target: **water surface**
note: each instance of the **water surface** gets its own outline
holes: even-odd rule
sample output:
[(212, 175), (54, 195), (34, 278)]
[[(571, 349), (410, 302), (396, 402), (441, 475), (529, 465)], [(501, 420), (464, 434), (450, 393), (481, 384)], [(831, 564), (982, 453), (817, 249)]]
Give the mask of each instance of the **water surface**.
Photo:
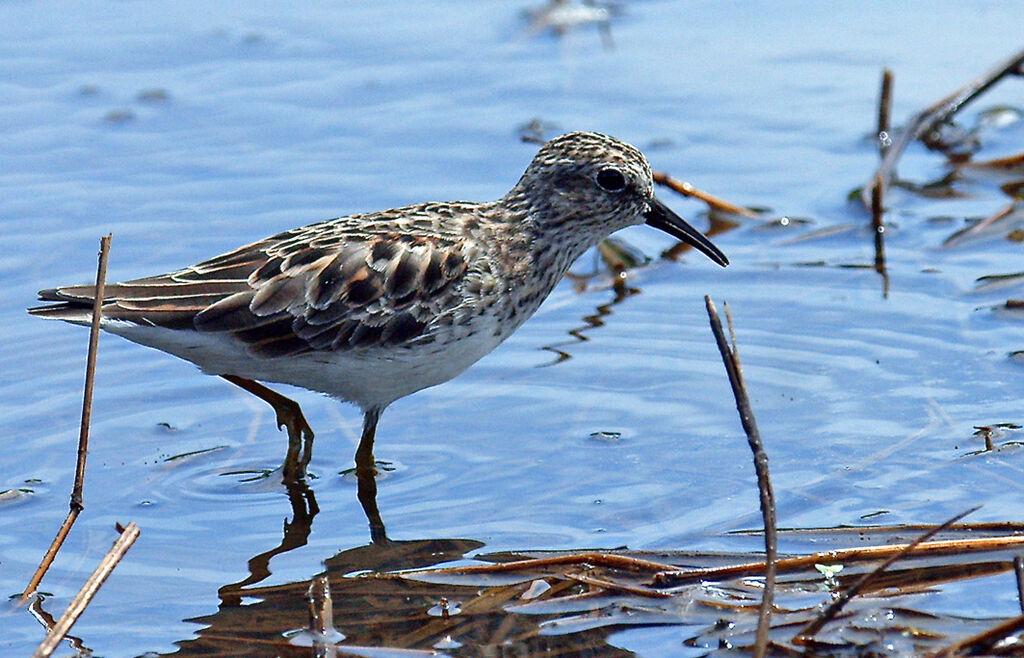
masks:
[[(896, 72), (894, 118), (897, 122), (1021, 47), (1019, 10), (1007, 3), (748, 4), (654, 1), (627, 3), (611, 24), (612, 49), (591, 25), (557, 36), (531, 34), (515, 3), (348, 3), (284, 8), (276, 3), (5, 3), (0, 10), (0, 270), (2, 451), (0, 517), (0, 581), (6, 594), (19, 594), (64, 516), (73, 475), (87, 332), (25, 315), (40, 287), (91, 280), (98, 236), (114, 233), (109, 281), (169, 270), (299, 224), (426, 199), (496, 199), (515, 182), (537, 147), (518, 141), (516, 128), (537, 117), (555, 126), (549, 133), (588, 128), (613, 134), (641, 146), (653, 165), (723, 197), (810, 222), (747, 221), (714, 239), (733, 261), (727, 271), (693, 255), (632, 271), (627, 284), (639, 292), (618, 300), (603, 273), (581, 294), (565, 281), (520, 332), (458, 379), (395, 403), (381, 419), (376, 453), (395, 467), (379, 483), (378, 505), (392, 540), (465, 539), (481, 551), (627, 546), (634, 549), (737, 549), (739, 540), (723, 532), (758, 526), (757, 486), (727, 380), (707, 325), (702, 295), (729, 302), (755, 412), (769, 453), (782, 526), (811, 527), (872, 523), (930, 523), (984, 502), (974, 521), (1016, 520), (1024, 490), (1019, 446), (979, 455), (973, 426), (1020, 421), (1020, 318), (991, 309), (1024, 291), (1018, 286), (973, 293), (978, 276), (1022, 271), (1021, 244), (998, 234), (944, 250), (948, 235), (1010, 202), (987, 178), (959, 181), (955, 199), (924, 198), (894, 188), (887, 202), (888, 297), (870, 264), (874, 255), (866, 213), (846, 195), (868, 178), (878, 161), (872, 131), (880, 69)], [(44, 582), (46, 611), (58, 616), (114, 539), (113, 523), (136, 521), (143, 534), (73, 630), (89, 648), (106, 656), (172, 651), (218, 609), (217, 589), (250, 576), (249, 559), (278, 546), (295, 509), (278, 481), (232, 473), (273, 469), (286, 444), (265, 404), (166, 355), (105, 335), (100, 342), (84, 511)], [(263, 586), (302, 582), (323, 570), (323, 560), (370, 542), (348, 469), (360, 429), (357, 409), (305, 391), (290, 390), (318, 434), (310, 483), (319, 509), (304, 544), (272, 556)], [(942, 597), (939, 612), (997, 617), (1016, 613), (1010, 580), (966, 606), (959, 596)], [(43, 635), (23, 608), (0, 613), (0, 646), (10, 655), (27, 655)], [(608, 642), (647, 655), (672, 655), (679, 628), (646, 636), (634, 629)], [(899, 167), (905, 178), (926, 182), (947, 172), (940, 157), (914, 146)], [(982, 133), (987, 155), (1020, 152), (1024, 129), (1020, 120)], [(1021, 82), (1009, 81), (963, 113), (968, 127), (987, 106), (1021, 103)], [(672, 242), (649, 228), (635, 228), (619, 235), (654, 258)], [(702, 206), (662, 190), (659, 196), (702, 227)], [(575, 269), (590, 272), (596, 259), (587, 254)]]

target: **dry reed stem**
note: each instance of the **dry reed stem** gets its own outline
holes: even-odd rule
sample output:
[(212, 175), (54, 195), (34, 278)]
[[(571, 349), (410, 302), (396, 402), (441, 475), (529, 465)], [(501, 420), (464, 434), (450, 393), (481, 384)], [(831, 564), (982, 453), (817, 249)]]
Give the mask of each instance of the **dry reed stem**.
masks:
[(663, 185), (684, 196), (695, 198), (720, 211), (752, 218), (758, 218), (757, 213), (743, 207), (731, 203), (695, 188), (690, 183), (676, 179), (664, 172), (652, 172), (654, 182)]
[(310, 629), (315, 633), (324, 633), (333, 629), (333, 605), (327, 575), (320, 575), (311, 580), (306, 596), (308, 604)]
[[(818, 552), (809, 555), (777, 560), (776, 566), (779, 574), (814, 568), (814, 564), (853, 563), (879, 560), (901, 553), (909, 544), (892, 544)], [(756, 575), (763, 572), (766, 566), (763, 561), (704, 569), (670, 570), (655, 574), (653, 584), (657, 586), (678, 586), (703, 581), (718, 581)], [(1012, 549), (1024, 546), (1024, 536), (1006, 536), (961, 540), (946, 540), (920, 543), (914, 551), (914, 556), (933, 555), (958, 555), (968, 553)]]
[[(653, 573), (652, 585), (660, 587), (678, 586), (703, 581), (720, 581), (765, 573), (766, 564), (762, 561), (708, 568), (679, 569), (669, 564), (625, 556), (595, 552), (588, 552), (491, 564), (404, 571), (393, 575), (378, 574), (377, 577), (415, 577), (419, 575), (488, 575), (566, 566), (587, 565), (618, 569), (639, 573)], [(902, 551), (908, 544), (892, 544), (817, 552), (810, 555), (779, 559), (776, 563), (777, 573), (790, 573), (804, 569), (812, 569), (815, 563), (854, 563), (880, 560)], [(921, 543), (914, 552), (915, 556), (942, 556), (1024, 548), (1024, 536), (1001, 536), (995, 537), (935, 541)], [(254, 595), (281, 590), (281, 585), (263, 589), (255, 588), (249, 592)]]
[(1024, 614), (1024, 556), (1017, 555), (1013, 560), (1014, 567), (1018, 592), (1019, 606)]
[(583, 574), (565, 573), (564, 577), (570, 580), (600, 588), (605, 590), (634, 595), (649, 598), (656, 598), (661, 599), (668, 598), (672, 598), (674, 594), (653, 589), (624, 584)]
[(927, 658), (944, 658), (959, 655), (972, 655), (985, 654), (990, 647), (1011, 634), (1024, 629), (1024, 614), (1000, 623), (986, 630), (954, 643), (935, 652), (927, 654)]
[(89, 578), (33, 654), (33, 658), (48, 658), (73, 625), (110, 574), (139, 535), (139, 528), (132, 522), (122, 530), (118, 538)]
[(889, 69), (884, 67), (882, 76), (879, 100), (878, 121), (878, 130), (877, 134), (879, 142), (879, 154), (883, 157), (891, 144), (890, 125), (893, 72)]
[(661, 563), (618, 555), (595, 552), (580, 553), (483, 565), (474, 565), (402, 572), (398, 576), (413, 577), (419, 574), (427, 575), (448, 574), (466, 575), (477, 574), (496, 574), (559, 566), (589, 565), (642, 573), (671, 570), (672, 566)]
[[(884, 191), (884, 184), (880, 175), (874, 178), (871, 191), (871, 203), (870, 207), (872, 222), (875, 253), (875, 270), (883, 277), (883, 298), (888, 298), (889, 280), (885, 264), (884, 243), (883, 201)], [(879, 154), (884, 159), (892, 142), (889, 132), (892, 84), (893, 75), (889, 68), (883, 70), (879, 101), (877, 138), (879, 142)]]
[(977, 222), (966, 229), (957, 231), (943, 241), (942, 247), (946, 248), (960, 244), (976, 236), (997, 222), (1012, 214), (1016, 209), (1019, 202), (1015, 200), (1006, 206), (998, 210), (994, 213)]
[(875, 262), (874, 269), (883, 277), (883, 297), (888, 298), (889, 281), (886, 266), (884, 247), (884, 235), (885, 229), (883, 221), (883, 185), (880, 177), (876, 177), (872, 188), (871, 205), (871, 210), (875, 255)]
[[(896, 164), (908, 145), (913, 141), (922, 137), (941, 123), (947, 120), (973, 99), (986, 91), (997, 82), (1008, 75), (1021, 74), (1024, 63), (1024, 50), (1021, 50), (983, 74), (965, 84), (948, 95), (912, 116), (905, 128), (886, 151), (881, 163), (872, 176), (871, 181), (881, 178), (883, 195), (895, 174)], [(864, 185), (861, 197), (865, 208), (871, 208), (872, 183)]]
[(759, 490), (761, 508), (765, 532), (765, 565), (764, 572), (765, 584), (759, 609), (759, 619), (753, 655), (757, 657), (763, 656), (767, 653), (768, 640), (775, 584), (777, 553), (776, 519), (775, 504), (768, 471), (768, 459), (762, 443), (742, 376), (731, 318), (726, 304), (725, 308), (733, 345), (727, 343), (719, 316), (710, 297), (705, 295), (705, 303), (711, 326), (732, 387), (738, 412), (753, 455)]
[(95, 294), (93, 306), (86, 369), (75, 478), (69, 505), (70, 510), (51, 544), (19, 599), (24, 602), (36, 588), (50, 566), (77, 517), (84, 507), (82, 501), (82, 494), (91, 410), (99, 329), (111, 235), (101, 237), (98, 261)]

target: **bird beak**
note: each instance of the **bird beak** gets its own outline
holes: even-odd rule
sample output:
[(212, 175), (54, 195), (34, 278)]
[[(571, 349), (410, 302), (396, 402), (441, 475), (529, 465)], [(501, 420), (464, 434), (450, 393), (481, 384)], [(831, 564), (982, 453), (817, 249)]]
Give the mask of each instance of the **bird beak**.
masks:
[(716, 263), (724, 267), (729, 263), (728, 258), (706, 237), (657, 199), (652, 197), (648, 202), (649, 208), (644, 214), (646, 224), (663, 231), (675, 238), (688, 244), (705, 254)]

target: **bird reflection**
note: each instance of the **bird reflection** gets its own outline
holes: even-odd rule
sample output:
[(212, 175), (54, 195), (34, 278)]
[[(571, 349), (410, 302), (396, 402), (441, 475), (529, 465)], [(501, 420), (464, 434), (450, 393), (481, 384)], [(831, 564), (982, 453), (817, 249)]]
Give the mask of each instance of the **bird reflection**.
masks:
[(264, 580), (270, 576), (269, 562), (275, 556), (305, 545), (308, 541), (313, 519), (320, 512), (313, 492), (304, 481), (285, 481), (287, 493), (292, 509), (292, 519), (284, 522), (282, 540), (277, 547), (259, 554), (249, 559), (247, 564), (249, 575), (241, 581), (223, 586), (217, 591), (222, 604), (228, 606), (241, 606), (241, 598), (249, 593), (244, 589)]
[[(595, 313), (584, 315), (582, 318), (583, 324), (570, 329), (566, 333), (570, 336), (569, 340), (564, 340), (544, 346), (540, 349), (552, 352), (556, 355), (552, 361), (543, 364), (539, 367), (549, 367), (563, 362), (571, 358), (570, 353), (562, 348), (591, 340), (585, 333), (605, 325), (604, 319), (613, 313), (613, 307), (629, 297), (640, 292), (638, 288), (626, 287), (624, 283), (620, 286), (613, 286), (614, 296), (612, 300), (606, 303), (596, 306)], [(625, 280), (616, 278), (617, 283)]]
[(357, 466), (355, 470), (357, 478), (357, 496), (369, 524), (371, 543), (376, 544), (385, 544), (389, 542), (384, 524), (381, 518), (376, 501), (377, 489), (375, 473), (376, 469)]

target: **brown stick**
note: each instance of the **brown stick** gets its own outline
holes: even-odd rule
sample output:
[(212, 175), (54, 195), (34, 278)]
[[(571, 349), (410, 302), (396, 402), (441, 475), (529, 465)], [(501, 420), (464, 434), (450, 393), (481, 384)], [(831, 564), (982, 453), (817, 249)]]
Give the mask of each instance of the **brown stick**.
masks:
[(765, 585), (759, 610), (759, 620), (753, 656), (763, 656), (767, 653), (768, 638), (774, 594), (777, 554), (776, 520), (774, 498), (768, 472), (768, 459), (761, 440), (742, 376), (732, 324), (727, 305), (725, 306), (732, 343), (731, 347), (727, 342), (716, 309), (710, 297), (705, 295), (705, 303), (711, 326), (731, 384), (743, 427), (753, 454), (760, 495), (760, 503), (765, 529)]
[(48, 658), (84, 610), (104, 582), (139, 535), (139, 528), (132, 521), (122, 532), (111, 548), (50, 631), (34, 652), (33, 658)]
[(1018, 592), (1019, 605), (1021, 609), (1024, 614), (1024, 556), (1019, 555), (1015, 557), (1013, 562), (1015, 571), (1016, 581)]
[(758, 218), (757, 214), (747, 209), (719, 198), (693, 187), (690, 183), (676, 179), (664, 172), (652, 172), (654, 182), (663, 185), (684, 196), (698, 199), (718, 210), (751, 218)]
[[(872, 561), (886, 558), (902, 552), (908, 544), (892, 544), (819, 552), (804, 556), (779, 559), (776, 565), (778, 573), (788, 573), (813, 567), (815, 563), (850, 563)], [(657, 586), (676, 586), (702, 581), (720, 581), (763, 573), (766, 565), (763, 561), (712, 568), (666, 571), (655, 574), (653, 584)], [(921, 543), (914, 551), (914, 555), (957, 555), (966, 553), (1013, 549), (1024, 546), (1024, 536), (1005, 536), (964, 540), (947, 540)]]
[(564, 573), (564, 578), (606, 590), (649, 598), (665, 599), (666, 598), (674, 598), (674, 594), (649, 588), (618, 583), (605, 579), (601, 579), (583, 574), (570, 573)]
[(880, 156), (884, 157), (885, 153), (888, 149), (892, 142), (890, 132), (891, 100), (893, 76), (891, 69), (883, 68), (879, 101), (878, 124), (878, 129), (877, 134)]
[[(28, 603), (28, 611), (44, 628), (47, 635), (56, 624), (56, 620), (49, 613), (44, 610), (42, 597), (35, 597)], [(81, 655), (91, 655), (92, 651), (83, 644), (82, 639), (66, 633), (65, 639), (68, 643), (69, 647)]]
[[(880, 176), (876, 176), (873, 182), (871, 193), (871, 212), (875, 251), (875, 269), (883, 278), (883, 298), (888, 298), (889, 281), (885, 263), (884, 244), (883, 201), (884, 185)], [(892, 143), (889, 133), (892, 81), (893, 76), (891, 70), (884, 68), (883, 72), (880, 92), (877, 135), (879, 146), (879, 154), (884, 159), (888, 150)]]
[(532, 559), (528, 559), (502, 563), (433, 569), (403, 572), (400, 576), (409, 576), (414, 577), (418, 574), (484, 574), (503, 573), (569, 565), (591, 565), (642, 573), (665, 571), (668, 565), (661, 563), (618, 555), (594, 552), (587, 552)]
[[(626, 570), (636, 573), (654, 573), (652, 585), (667, 587), (703, 581), (720, 581), (765, 573), (766, 565), (764, 561), (729, 565), (721, 567), (689, 569), (684, 570), (671, 568), (668, 564), (613, 554), (587, 552), (490, 564), (407, 571), (392, 576), (414, 578), (418, 575), (458, 574), (463, 575), (508, 573), (571, 565), (587, 565)], [(779, 559), (776, 563), (777, 573), (788, 573), (811, 568), (817, 563), (854, 563), (880, 560), (903, 551), (908, 544), (894, 544), (825, 551), (797, 557)], [(1024, 547), (1024, 536), (1001, 536), (995, 537), (935, 541), (921, 543), (914, 552), (915, 556), (930, 555), (935, 556), (1017, 549)], [(280, 591), (282, 586), (246, 590), (255, 595)]]
[(871, 211), (875, 253), (875, 269), (883, 278), (883, 298), (888, 298), (889, 281), (886, 266), (884, 247), (884, 234), (885, 230), (883, 219), (884, 212), (882, 199), (883, 185), (880, 177), (876, 177), (872, 190)]
[(993, 225), (1012, 214), (1017, 208), (1019, 202), (1015, 200), (1003, 208), (968, 227), (957, 231), (945, 239), (941, 246), (944, 248), (956, 246), (980, 234)]
[(959, 513), (944, 523), (923, 534), (907, 545), (899, 552), (890, 557), (873, 570), (865, 574), (846, 590), (816, 618), (795, 635), (791, 641), (795, 644), (806, 644), (830, 621), (834, 618), (851, 599), (863, 590), (866, 585), (899, 559), (905, 556), (936, 534), (947, 528), (957, 521), (977, 510), (981, 506), (977, 506), (964, 512)]
[(75, 478), (69, 505), (70, 509), (58, 532), (22, 594), (21, 601), (25, 601), (37, 587), (59, 550), (78, 515), (83, 510), (82, 494), (91, 410), (98, 338), (101, 315), (107, 264), (111, 238), (109, 234), (101, 238), (87, 360)]
[[(970, 81), (950, 94), (912, 116), (905, 128), (887, 150), (872, 179), (881, 178), (883, 195), (895, 174), (896, 164), (908, 145), (913, 141), (922, 137), (941, 123), (947, 120), (972, 100), (1006, 76), (1020, 73), (1024, 62), (1024, 50), (1021, 50), (986, 73)], [(870, 208), (872, 183), (864, 186), (862, 194), (862, 201), (866, 207)]]
[(107, 263), (111, 239), (111, 233), (101, 239), (95, 291), (94, 295), (87, 360), (86, 375), (84, 389), (75, 479), (70, 504), (72, 508), (83, 509), (82, 496), (89, 429), (90, 425), (96, 358), (104, 292)]
[(928, 655), (928, 658), (943, 658), (960, 655), (976, 655), (980, 653), (984, 654), (988, 648), (992, 647), (995, 643), (1024, 628), (1024, 614), (1010, 619), (986, 630), (952, 644)]

